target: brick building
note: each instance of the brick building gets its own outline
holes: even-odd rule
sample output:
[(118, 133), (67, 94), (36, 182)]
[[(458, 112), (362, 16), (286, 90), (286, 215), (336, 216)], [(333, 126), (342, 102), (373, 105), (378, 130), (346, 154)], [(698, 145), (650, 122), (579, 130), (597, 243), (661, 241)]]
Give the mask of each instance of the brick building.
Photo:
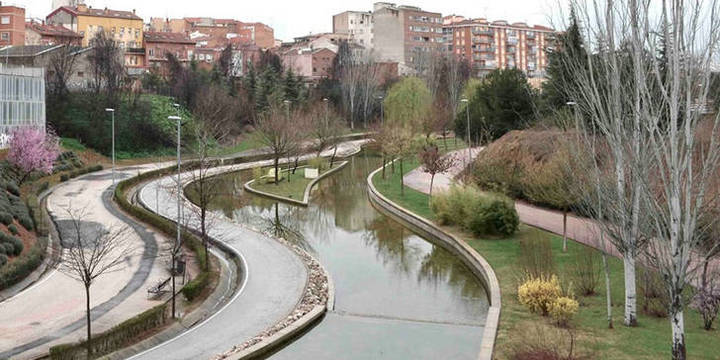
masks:
[(346, 11), (344, 12), (333, 16), (333, 33), (347, 34), (351, 41), (365, 47), (372, 47), (372, 31), (373, 27), (372, 12), (352, 11)]
[(554, 33), (552, 29), (537, 25), (531, 27), (524, 23), (509, 23), (505, 21), (496, 21), (490, 22), (485, 19), (466, 19), (453, 15), (444, 18), (444, 49), (469, 62), (475, 74), (481, 76), (490, 71), (497, 69), (517, 68), (525, 72), (529, 77), (534, 78), (544, 77), (547, 64), (547, 58), (546, 49)]
[(145, 58), (148, 66), (157, 66), (166, 62), (166, 54), (169, 53), (174, 55), (180, 62), (187, 62), (193, 59), (195, 55), (195, 44), (197, 43), (184, 33), (164, 32), (153, 32), (149, 31), (144, 34), (144, 42)]
[(224, 47), (231, 41), (245, 45), (256, 45), (261, 48), (266, 49), (274, 47), (274, 31), (271, 27), (261, 23), (246, 23), (238, 20), (230, 19), (219, 19), (203, 17), (186, 17), (188, 18), (175, 19), (151, 18), (150, 27), (152, 31), (161, 32), (186, 32), (190, 34), (193, 39), (203, 39), (198, 41), (198, 46), (215, 48), (218, 47)]
[(44, 45), (67, 44), (76, 46), (80, 46), (82, 43), (83, 36), (73, 31), (58, 25), (51, 25), (33, 21), (25, 23), (25, 45)]
[(25, 9), (17, 6), (3, 6), (0, 1), (0, 46), (15, 45), (24, 45), (25, 41)]

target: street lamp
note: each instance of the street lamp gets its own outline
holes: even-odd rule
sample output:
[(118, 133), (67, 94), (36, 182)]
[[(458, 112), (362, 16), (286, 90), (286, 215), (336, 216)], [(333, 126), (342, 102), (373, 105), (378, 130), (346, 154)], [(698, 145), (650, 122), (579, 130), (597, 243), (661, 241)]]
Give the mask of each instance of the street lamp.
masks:
[(176, 121), (177, 127), (177, 220), (177, 226), (176, 243), (172, 252), (172, 267), (171, 271), (173, 295), (172, 312), (172, 316), (174, 319), (176, 315), (175, 296), (176, 291), (175, 288), (176, 251), (178, 251), (181, 241), (181, 221), (180, 217), (181, 211), (181, 182), (180, 178), (181, 166), (181, 159), (180, 155), (181, 143), (181, 116), (168, 116), (168, 119), (172, 121)]
[(326, 129), (328, 125), (328, 114), (329, 108), (328, 110), (329, 99), (327, 98), (323, 98), (322, 101), (324, 102), (325, 106), (325, 125)]
[(470, 127), (469, 106), (469, 101), (467, 98), (463, 98), (462, 97), (461, 102), (465, 104), (466, 109), (467, 125), (467, 133), (466, 135), (468, 143), (467, 145), (468, 147), (468, 161), (471, 161), (471, 142)]
[[(578, 120), (579, 120), (577, 115), (577, 103), (574, 101), (569, 101), (565, 104), (573, 109), (573, 114), (575, 119), (575, 125), (578, 126)], [(566, 130), (568, 129), (563, 129)]]
[(112, 147), (113, 167), (113, 186), (115, 186), (115, 109), (107, 108), (106, 107), (105, 112), (109, 112), (112, 119)]

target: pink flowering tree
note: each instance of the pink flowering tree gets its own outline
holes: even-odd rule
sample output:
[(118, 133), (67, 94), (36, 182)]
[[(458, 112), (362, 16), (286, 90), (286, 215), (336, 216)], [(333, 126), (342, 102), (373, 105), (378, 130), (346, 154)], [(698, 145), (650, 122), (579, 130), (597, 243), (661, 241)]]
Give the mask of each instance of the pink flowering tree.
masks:
[(38, 172), (49, 175), (52, 171), (54, 162), (59, 154), (58, 138), (51, 132), (46, 132), (41, 129), (35, 128), (21, 128), (12, 132), (12, 137), (9, 143), (8, 161), (17, 168), (20, 177), (19, 184), (23, 183), (31, 173)]

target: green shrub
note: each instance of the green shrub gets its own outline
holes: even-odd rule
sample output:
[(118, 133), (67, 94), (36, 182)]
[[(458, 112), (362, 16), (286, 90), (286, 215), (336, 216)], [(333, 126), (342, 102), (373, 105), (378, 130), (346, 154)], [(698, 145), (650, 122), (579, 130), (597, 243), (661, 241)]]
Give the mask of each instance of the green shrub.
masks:
[(0, 212), (0, 223), (1, 223), (7, 226), (13, 223), (13, 216), (5, 212)]
[(16, 226), (14, 224), (10, 224), (8, 227), (8, 229), (12, 235), (16, 235), (18, 234), (18, 230)]
[(8, 261), (8, 257), (4, 254), (0, 253), (0, 267), (4, 267), (5, 263), (6, 265)]
[(40, 186), (39, 185), (35, 193), (39, 195), (40, 194), (45, 191), (49, 188), (49, 184), (46, 180), (46, 182), (43, 182)]
[(60, 181), (63, 182), (68, 181), (70, 178), (68, 174), (62, 174), (60, 177)]
[(32, 220), (28, 217), (21, 217), (19, 220), (19, 222), (23, 227), (29, 231), (31, 231), (33, 228), (33, 224)]
[[(40, 265), (44, 259), (46, 253), (47, 239), (43, 237), (39, 237), (30, 250), (22, 256), (17, 258), (6, 266), (0, 270), (0, 289), (4, 289), (17, 283), (26, 277)], [(7, 243), (5, 244), (12, 246), (11, 244)]]
[(2, 253), (3, 253), (7, 255), (12, 255), (14, 252), (14, 247), (12, 243), (8, 242), (3, 242), (5, 243), (0, 244), (0, 248), (2, 248)]
[(209, 272), (200, 272), (194, 279), (189, 282), (182, 288), (182, 292), (188, 301), (192, 301), (205, 289), (209, 282)]
[(519, 218), (513, 204), (509, 199), (498, 196), (481, 196), (471, 203), (472, 211), (467, 212), (466, 217), (466, 228), (471, 231), (476, 235), (490, 235), (511, 236), (517, 231), (519, 224)]
[(18, 186), (13, 182), (8, 182), (6, 185), (6, 190), (12, 194), (16, 196), (20, 196), (20, 191)]
[(21, 253), (24, 247), (23, 243), (22, 242), (19, 238), (12, 236), (11, 236), (9, 242), (6, 242), (12, 245), (13, 247), (12, 255), (17, 256)]

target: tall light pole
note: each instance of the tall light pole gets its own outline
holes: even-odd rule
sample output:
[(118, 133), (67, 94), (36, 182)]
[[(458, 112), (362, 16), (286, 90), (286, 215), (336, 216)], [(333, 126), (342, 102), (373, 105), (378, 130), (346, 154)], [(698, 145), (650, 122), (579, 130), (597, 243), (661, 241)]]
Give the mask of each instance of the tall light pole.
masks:
[(115, 144), (115, 119), (114, 114), (115, 110), (112, 108), (106, 108), (105, 111), (111, 114), (111, 124), (112, 128), (111, 132), (112, 140), (112, 184), (114, 187), (116, 183), (115, 169), (116, 170)]
[(168, 119), (171, 120), (176, 121), (177, 125), (177, 215), (176, 222), (177, 226), (176, 243), (172, 251), (172, 267), (171, 272), (173, 297), (172, 298), (172, 317), (176, 318), (176, 312), (175, 295), (176, 291), (175, 280), (176, 260), (176, 256), (180, 246), (181, 240), (181, 220), (180, 216), (181, 212), (181, 182), (180, 178), (181, 166), (181, 159), (180, 155), (181, 143), (181, 116), (169, 116)]
[(469, 101), (467, 98), (463, 98), (462, 97), (461, 102), (465, 104), (466, 109), (467, 125), (467, 130), (466, 137), (468, 142), (467, 147), (468, 145), (468, 155), (467, 162), (471, 161), (471, 142), (470, 127), (469, 106)]
[(323, 98), (322, 101), (324, 102), (325, 108), (325, 125), (326, 129), (328, 125), (328, 110), (329, 112), (328, 106), (328, 102), (329, 102), (328, 98)]
[[(566, 105), (572, 108), (573, 110), (574, 119), (576, 124), (575, 123), (576, 127), (578, 124), (577, 107), (577, 103), (574, 101), (569, 101), (565, 103), (567, 104)], [(566, 130), (568, 129), (564, 129), (562, 130)]]

